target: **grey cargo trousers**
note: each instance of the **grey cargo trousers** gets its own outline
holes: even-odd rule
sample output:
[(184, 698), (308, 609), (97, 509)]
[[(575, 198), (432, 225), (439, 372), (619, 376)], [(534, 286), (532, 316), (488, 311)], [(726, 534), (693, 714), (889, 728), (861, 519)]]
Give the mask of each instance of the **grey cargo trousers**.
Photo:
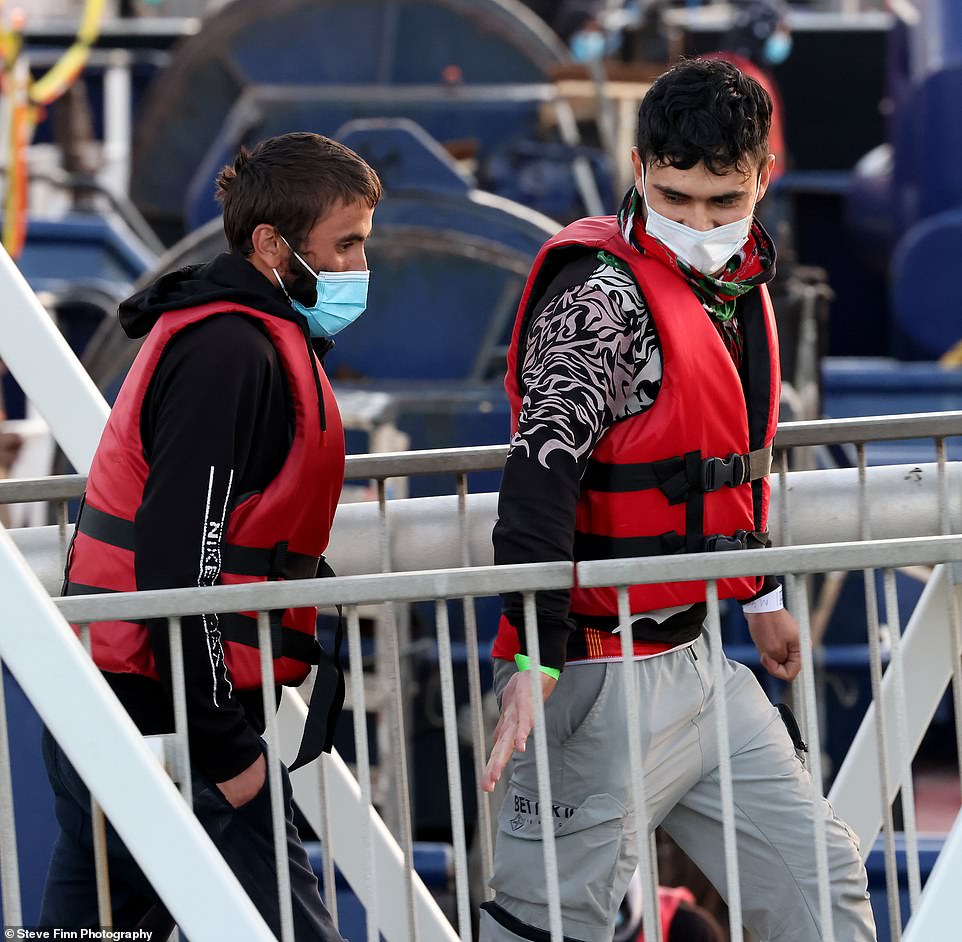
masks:
[[(744, 925), (756, 939), (783, 942), (816, 942), (821, 939), (813, 824), (816, 814), (826, 825), (835, 939), (839, 942), (874, 942), (876, 934), (856, 838), (824, 798), (813, 803), (810, 776), (797, 755), (781, 718), (749, 669), (725, 659), (724, 690), (728, 706), (740, 887)], [(639, 857), (632, 804), (622, 663), (576, 664), (565, 670), (545, 706), (564, 936), (580, 942), (608, 942), (612, 937), (615, 916)], [(690, 647), (634, 663), (642, 729), (642, 751), (651, 828), (661, 825), (725, 896), (726, 882), (717, 739), (717, 691), (712, 680), (707, 632)], [(530, 742), (525, 753), (513, 756), (506, 793), (498, 818), (493, 886), (499, 919), (482, 910), (480, 942), (506, 942), (537, 937), (549, 928), (534, 747)], [(499, 696), (515, 668), (511, 662), (497, 661), (494, 685)]]

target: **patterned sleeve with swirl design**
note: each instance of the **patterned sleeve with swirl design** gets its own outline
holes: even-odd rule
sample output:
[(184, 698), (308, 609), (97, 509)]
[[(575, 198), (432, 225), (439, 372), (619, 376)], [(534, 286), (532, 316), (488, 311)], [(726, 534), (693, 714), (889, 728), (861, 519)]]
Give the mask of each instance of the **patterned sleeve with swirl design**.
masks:
[[(609, 256), (585, 255), (561, 268), (536, 306), (530, 321), (521, 367), (522, 405), (517, 431), (511, 442), (500, 493), (498, 519), (493, 535), (496, 564), (511, 564), (572, 559), (576, 509), (580, 478), (598, 441), (615, 421), (647, 410), (653, 404), (662, 380), (661, 352), (649, 310), (631, 274), (619, 267)], [(542, 663), (563, 668), (567, 638), (574, 624), (569, 619), (569, 592), (547, 591), (536, 594)], [(520, 630), (522, 603), (519, 594), (503, 596), (503, 613)], [(518, 631), (524, 653), (524, 632)]]

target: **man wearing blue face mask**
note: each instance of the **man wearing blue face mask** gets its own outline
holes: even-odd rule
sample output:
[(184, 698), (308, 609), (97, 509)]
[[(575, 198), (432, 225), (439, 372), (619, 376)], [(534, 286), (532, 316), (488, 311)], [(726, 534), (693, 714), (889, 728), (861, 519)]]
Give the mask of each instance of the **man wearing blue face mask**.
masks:
[[(223, 169), (216, 182), (230, 252), (166, 275), (120, 305), (120, 324), (131, 338), (146, 338), (118, 396), (94, 460), (66, 571), (65, 594), (139, 590), (303, 578), (325, 573), (323, 557), (343, 481), (344, 439), (338, 408), (321, 363), (334, 335), (364, 311), (368, 277), (365, 246), (382, 189), (376, 173), (353, 151), (318, 134), (294, 133), (264, 141)], [(194, 811), (276, 935), (280, 929), (263, 730), (264, 726), (256, 619), (235, 613), (182, 619)], [(88, 794), (57, 744), (46, 735), (44, 747), (62, 829), (51, 863), (40, 920), (44, 926), (99, 926)], [(144, 735), (174, 731), (167, 624), (110, 622), (91, 625), (92, 657)], [(318, 665), (305, 736), (295, 766), (311, 760), (330, 744), (344, 689), (335, 655), (323, 651), (315, 638), (316, 609), (298, 608), (273, 613), (275, 684), (297, 686)], [(115, 929), (151, 926), (164, 939), (170, 918), (117, 836), (110, 831), (108, 848)], [(293, 821), (289, 777), (282, 773), (296, 939), (335, 942), (341, 939), (326, 910)]]
[[(496, 564), (759, 549), (768, 544), (769, 474), (780, 387), (776, 324), (766, 286), (774, 275), (776, 249), (754, 214), (770, 183), (774, 160), (767, 145), (772, 102), (760, 86), (726, 61), (683, 62), (657, 79), (640, 107), (637, 144), (631, 155), (635, 180), (616, 215), (578, 220), (545, 243), (529, 275), (509, 349), (506, 387), (512, 410), (512, 434), (493, 537)], [(704, 582), (670, 582), (629, 588), (634, 669), (648, 804), (644, 828), (633, 815), (618, 599), (613, 588), (537, 592), (536, 607), (564, 938), (609, 942), (629, 879), (654, 827), (660, 824), (723, 894), (727, 892), (717, 732), (719, 702), (724, 698), (729, 720), (739, 884), (744, 925), (758, 940), (821, 941), (814, 829), (816, 817), (825, 824), (834, 938), (840, 942), (873, 942), (875, 933), (865, 874), (853, 836), (824, 799), (812, 801), (812, 782), (795, 749), (804, 749), (790, 714), (779, 714), (747, 667), (725, 660), (722, 684), (713, 678)], [(534, 721), (521, 596), (506, 594), (493, 652), (501, 715), (481, 787), (490, 792), (511, 764), (497, 835), (492, 901), (481, 905), (481, 942), (546, 939), (549, 922), (534, 749), (524, 749)], [(784, 682), (796, 678), (801, 659), (798, 625), (783, 606), (781, 586), (772, 579), (740, 578), (719, 581), (719, 597), (741, 603), (764, 669)]]

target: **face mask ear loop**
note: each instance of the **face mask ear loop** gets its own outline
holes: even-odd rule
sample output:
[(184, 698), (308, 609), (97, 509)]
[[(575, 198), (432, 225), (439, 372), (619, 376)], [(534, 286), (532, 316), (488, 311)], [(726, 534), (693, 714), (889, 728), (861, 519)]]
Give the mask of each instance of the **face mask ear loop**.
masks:
[(281, 289), (289, 301), (292, 300), (283, 282), (278, 273), (276, 268), (271, 269)]
[(759, 171), (756, 188), (756, 194), (751, 213), (752, 217), (754, 217), (757, 210), (758, 204), (760, 201), (760, 191), (761, 171)]
[(293, 248), (288, 241), (280, 232), (277, 233), (294, 256), (316, 280), (320, 277)]

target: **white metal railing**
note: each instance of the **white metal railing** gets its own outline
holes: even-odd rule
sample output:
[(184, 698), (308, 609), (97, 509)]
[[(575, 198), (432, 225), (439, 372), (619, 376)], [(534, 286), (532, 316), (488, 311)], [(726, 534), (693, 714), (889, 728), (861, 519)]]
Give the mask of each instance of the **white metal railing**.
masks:
[[(793, 473), (783, 509), (781, 475), (774, 481), (772, 519), (776, 541), (837, 542), (860, 532), (862, 514), (868, 521), (868, 532), (878, 537), (934, 533), (944, 526), (957, 533), (962, 526), (958, 497), (962, 492), (962, 467), (945, 461), (941, 464)], [(351, 505), (340, 508), (330, 553), (342, 572), (364, 573), (387, 569), (437, 568), (458, 557), (460, 539), (462, 559), (481, 564), (490, 562), (490, 530), (496, 511), (494, 495), (462, 495), (462, 499), (434, 498)], [(828, 442), (853, 437), (935, 434), (940, 440), (958, 425), (957, 415), (815, 423), (784, 427), (783, 437), (794, 444), (810, 441), (815, 433)], [(350, 475), (390, 476), (439, 468), (489, 467), (499, 461), (504, 449), (488, 448), (476, 450), (352, 458)], [(845, 790), (845, 778), (832, 795), (841, 807), (855, 806), (862, 817), (871, 803), (862, 803), (859, 783)], [(58, 582), (62, 564), (61, 541), (53, 527), (48, 530), (47, 542), (51, 582)], [(403, 762), (404, 731), (389, 725), (391, 753)], [(866, 853), (883, 821), (880, 816), (870, 828), (858, 828)], [(875, 780), (877, 751), (863, 768), (858, 781)], [(929, 723), (930, 715), (917, 718), (912, 734), (917, 743)], [(896, 872), (892, 844), (893, 824), (886, 828), (890, 873)], [(33, 497), (38, 485), (12, 483), (6, 486)], [(405, 872), (410, 872), (410, 837), (391, 827), (407, 847)], [(409, 809), (398, 809), (393, 818), (402, 822), (409, 819)], [(388, 700), (399, 695), (399, 684), (388, 684)], [(472, 671), (473, 701), (481, 697)], [(477, 649), (475, 628), (472, 624), (467, 635)], [(52, 490), (61, 490), (68, 482), (50, 482)], [(876, 650), (870, 663), (878, 665), (877, 676), (881, 668)], [(911, 781), (903, 774), (898, 780), (911, 789)], [(403, 798), (408, 790), (393, 789), (395, 797)], [(930, 646), (939, 635), (930, 634), (924, 646)], [(474, 711), (477, 738), (480, 711)], [(877, 621), (869, 639), (878, 637)], [(367, 556), (359, 554), (358, 547), (368, 547)], [(490, 846), (482, 854), (489, 860)]]
[[(233, 599), (237, 607), (246, 609), (262, 605), (302, 604), (310, 596), (316, 601), (329, 601), (333, 598), (366, 603), (388, 597), (401, 601), (438, 594), (453, 595), (470, 590), (476, 593), (509, 587), (499, 577), (509, 575), (505, 569), (494, 570), (348, 578), (319, 584), (329, 591), (319, 594), (311, 590), (320, 587), (307, 584), (283, 587), (288, 594), (296, 589), (296, 596), (261, 598), (255, 604), (255, 596)], [(822, 547), (773, 551), (767, 555), (765, 570), (812, 570), (835, 565), (843, 558), (847, 566), (926, 564), (958, 552), (959, 540), (916, 540), (866, 546)], [(112, 617), (132, 616), (139, 612), (155, 613), (165, 610), (143, 605), (166, 598), (167, 610), (185, 614), (193, 610), (185, 599), (205, 590), (179, 590), (166, 593), (145, 593), (109, 599), (65, 599), (59, 603), (74, 620), (94, 617), (91, 605), (104, 617), (105, 601)], [(592, 567), (598, 579), (616, 581), (617, 567), (634, 567), (633, 563), (583, 564), (579, 571), (582, 585), (592, 578)], [(632, 580), (669, 578), (671, 563), (662, 572), (648, 560), (642, 567), (652, 571), (631, 575)], [(712, 557), (713, 564), (727, 563), (730, 571), (714, 573), (728, 576), (742, 559)], [(221, 593), (260, 592), (260, 586), (215, 590)], [(224, 599), (216, 602), (217, 610), (226, 610), (235, 606)], [(885, 555), (907, 548), (912, 552), (906, 555)], [(210, 599), (202, 603), (199, 599), (194, 607), (211, 607)], [(702, 568), (700, 559), (693, 557), (689, 561)], [(795, 562), (783, 561), (787, 553)], [(752, 565), (753, 572), (760, 571), (758, 565)], [(446, 725), (454, 722), (448, 715)]]
[[(73, 465), (80, 470), (88, 470), (110, 411), (105, 400), (5, 250), (0, 246), (0, 288), (5, 302), (0, 307), (0, 357), (51, 428), (55, 438)], [(51, 375), (56, 375), (56, 382), (51, 382)]]
[[(454, 561), (470, 565), (486, 565), (492, 562), (491, 530), (497, 514), (497, 494), (473, 493), (465, 495), (402, 499), (345, 504), (338, 509), (327, 554), (338, 574), (366, 574), (384, 571), (387, 547), (392, 571), (445, 568)], [(948, 533), (962, 529), (962, 463), (948, 461), (942, 486), (937, 463), (867, 468), (864, 475), (865, 503), (872, 536), (884, 539), (941, 533), (939, 492), (947, 492)], [(821, 471), (791, 472), (789, 485), (783, 484), (780, 474), (773, 478), (770, 524), (774, 544), (836, 543), (859, 538), (860, 532), (859, 470), (834, 469)], [(13, 530), (11, 535), (49, 591), (57, 594), (62, 581), (64, 543), (72, 534), (72, 525), (63, 522), (48, 527)], [(20, 488), (20, 481), (0, 482), (0, 503), (9, 489)], [(44, 492), (33, 483), (22, 491), (26, 496)], [(58, 518), (65, 522), (64, 501), (58, 500)]]
[[(196, 820), (188, 813), (179, 795), (125, 712), (117, 707), (116, 699), (6, 535), (0, 527), (0, 582), (4, 589), (4, 616), (0, 621), (0, 655), (109, 818), (185, 931), (194, 939), (232, 938), (263, 942), (273, 937)], [(22, 924), (10, 778), (10, 759), (4, 715), (0, 715), (0, 786), (3, 817), (0, 839), (4, 917), (9, 926)], [(198, 886), (205, 888), (202, 899), (195, 894)]]
[[(349, 655), (355, 670), (360, 657), (360, 637), (356, 629), (359, 605), (470, 598), (514, 590), (526, 591), (528, 618), (533, 610), (533, 589), (571, 586), (573, 569), (569, 563), (522, 567), (488, 567), (430, 572), (361, 576), (299, 582), (175, 590), (59, 599), (55, 604), (69, 620), (83, 623), (93, 620), (180, 616), (208, 611), (258, 611), (310, 604), (345, 603), (349, 625)], [(687, 579), (717, 580), (744, 574), (793, 573), (797, 576), (840, 568), (857, 571), (913, 565), (931, 565), (962, 558), (962, 536), (953, 536), (772, 549), (751, 560), (741, 553), (691, 555), (684, 560), (670, 558), (580, 563), (577, 570), (579, 585), (617, 585)], [(467, 871), (463, 841), (457, 841), (456, 870), (459, 887), (466, 887)], [(811, 653), (808, 649), (804, 673), (808, 683), (805, 694), (810, 710), (815, 708)], [(709, 590), (709, 623), (717, 633), (719, 611), (716, 594)], [(807, 729), (814, 762), (819, 754), (817, 723)], [(535, 749), (542, 749), (544, 731), (542, 714), (536, 717)], [(542, 807), (551, 807), (549, 781), (541, 776)], [(365, 848), (373, 847), (374, 838), (369, 817), (363, 824)], [(450, 701), (444, 704), (445, 727), (457, 725)], [(355, 684), (355, 712), (364, 713), (362, 686)], [(370, 787), (369, 772), (359, 763), (362, 795)], [(553, 935), (560, 941), (560, 909), (552, 918)], [(810, 626), (804, 604), (799, 612), (804, 637)], [(365, 890), (369, 899), (381, 899), (372, 881)], [(732, 931), (741, 926), (736, 904), (732, 908)], [(737, 874), (729, 874), (729, 893), (736, 895)], [(448, 751), (447, 760), (450, 774), (459, 760)], [(529, 632), (533, 660), (537, 657), (536, 636)], [(641, 788), (643, 771), (636, 766), (634, 778)], [(623, 615), (627, 615), (625, 591), (621, 591)], [(826, 862), (821, 860), (823, 884), (827, 878)], [(905, 690), (896, 693), (905, 709)], [(813, 788), (821, 790), (817, 773), (813, 778)], [(830, 928), (823, 926), (824, 938), (832, 938)], [(538, 762), (546, 770), (547, 754)], [(728, 730), (719, 733), (727, 743)], [(720, 673), (720, 658), (713, 668)], [(419, 938), (434, 938), (423, 931)], [(649, 937), (658, 938), (654, 926)], [(551, 895), (557, 908), (557, 893)]]
[[(915, 754), (952, 677), (950, 571), (947, 567), (938, 567), (928, 583), (899, 644), (893, 633), (892, 665), (902, 669), (888, 672), (881, 684), (881, 700), (884, 704), (888, 754), (902, 758), (903, 762), (887, 769), (887, 793), (894, 796), (903, 785), (911, 782), (903, 760)], [(867, 855), (883, 822), (883, 807), (879, 784), (879, 743), (877, 735), (877, 715), (879, 699), (874, 699), (833, 783), (830, 798), (839, 813), (861, 837), (863, 858)], [(905, 689), (912, 692), (911, 698), (903, 699)], [(905, 675), (900, 683), (898, 673)]]
[[(786, 474), (784, 461), (774, 481), (772, 523), (778, 539), (784, 542), (832, 542), (869, 534), (877, 538), (959, 531), (962, 527), (960, 466), (946, 461), (945, 439), (962, 428), (960, 413), (787, 424), (779, 430), (779, 444), (788, 447), (854, 441), (860, 444), (858, 469)], [(454, 560), (476, 565), (490, 560), (490, 527), (495, 515), (494, 495), (467, 495), (467, 471), (498, 467), (504, 458), (502, 447), (349, 458), (348, 476), (378, 479), (445, 470), (457, 475), (459, 497), (387, 502), (382, 486), (378, 505), (351, 505), (340, 508), (330, 554), (343, 573), (444, 566)], [(867, 468), (864, 444), (878, 439), (934, 437), (937, 463), (899, 468)], [(36, 545), (46, 546), (48, 582), (59, 582), (63, 546), (70, 529), (62, 522), (61, 527), (15, 534), (35, 562)], [(79, 492), (82, 478), (0, 483), (0, 499), (62, 498)], [(415, 882), (411, 876), (410, 831), (402, 836), (408, 933), (413, 935), (418, 924)], [(479, 680), (475, 669), (469, 672), (476, 772), (483, 760)], [(951, 649), (944, 630), (912, 632), (911, 623), (906, 640), (907, 677), (919, 648), (929, 652), (936, 637)], [(833, 799), (842, 809), (852, 805), (861, 813), (873, 804), (861, 802), (862, 784), (847, 786), (843, 778), (833, 791)], [(863, 847), (868, 848), (882, 823), (881, 810), (877, 816), (857, 814)], [(877, 752), (858, 759), (859, 782), (879, 780)], [(473, 663), (478, 651), (472, 605), (465, 605), (466, 638)], [(917, 744), (932, 715), (922, 711), (910, 716), (912, 742)], [(361, 544), (376, 548), (364, 559), (350, 551)], [(932, 619), (932, 606), (920, 610), (924, 625)], [(891, 796), (906, 779), (896, 775), (891, 785)], [(482, 822), (490, 821), (485, 799), (480, 804)], [(941, 624), (951, 628), (951, 614), (942, 615)], [(481, 854), (489, 870), (490, 845)], [(929, 685), (934, 705), (939, 700), (935, 685)], [(404, 737), (398, 729), (393, 735), (394, 742)], [(409, 806), (399, 813), (409, 820)], [(311, 799), (298, 792), (298, 802)], [(887, 841), (893, 828), (886, 822)], [(881, 794), (876, 808), (885, 806)], [(814, 720), (808, 719), (809, 737)]]

